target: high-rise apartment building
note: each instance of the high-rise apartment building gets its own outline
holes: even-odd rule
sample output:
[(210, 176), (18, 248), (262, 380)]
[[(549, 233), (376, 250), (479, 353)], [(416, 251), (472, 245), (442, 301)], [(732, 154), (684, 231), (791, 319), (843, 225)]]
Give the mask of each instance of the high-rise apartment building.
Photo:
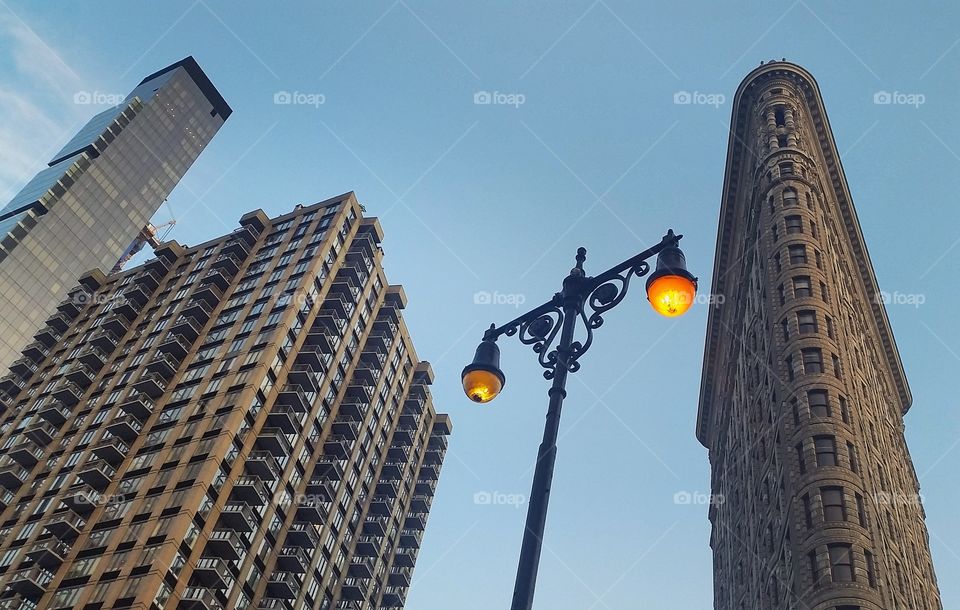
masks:
[(919, 495), (919, 484), (904, 438), (903, 419), (912, 399), (817, 84), (807, 70), (786, 61), (768, 63), (751, 72), (739, 87), (734, 100), (712, 290), (723, 297), (710, 309), (696, 436), (709, 451), (715, 500), (710, 509), (716, 610), (770, 609), (843, 610), (939, 610), (941, 606)]
[[(145, 78), (121, 104), (94, 116), (0, 212), (0, 366), (7, 367), (82, 274), (94, 268), (110, 270), (231, 114), (230, 108), (191, 56)], [(79, 92), (76, 99), (82, 101), (84, 94)]]
[(88, 273), (0, 384), (6, 394), (0, 430), (0, 608), (87, 609), (371, 609), (403, 607), (451, 429), (449, 417), (435, 413), (429, 388), (433, 375), (429, 362), (419, 361), (401, 315), (407, 299), (401, 286), (388, 285), (382, 268), (381, 229), (377, 218), (363, 218), (354, 194), (350, 193), (270, 219), (260, 210), (243, 215), (236, 231), (191, 248), (167, 241), (147, 263), (109, 277)]

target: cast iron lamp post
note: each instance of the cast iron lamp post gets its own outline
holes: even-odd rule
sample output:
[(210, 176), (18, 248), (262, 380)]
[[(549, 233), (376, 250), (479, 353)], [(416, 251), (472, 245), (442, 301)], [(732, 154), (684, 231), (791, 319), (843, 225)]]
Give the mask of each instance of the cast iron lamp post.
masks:
[[(657, 254), (657, 265), (646, 281), (647, 297), (655, 311), (669, 317), (683, 315), (693, 303), (698, 280), (687, 271), (684, 256), (678, 245), (682, 235), (675, 235), (671, 228), (659, 243), (595, 277), (586, 277), (583, 267), (587, 250), (579, 247), (576, 257), (576, 265), (564, 280), (560, 291), (545, 303), (499, 327), (494, 324), (485, 332), (472, 363), (463, 369), (462, 380), (465, 393), (473, 402), (486, 403), (496, 397), (503, 388), (505, 377), (499, 366), (500, 353), (496, 340), (501, 336), (517, 335), (522, 344), (531, 345), (545, 371), (542, 375), (552, 382), (543, 440), (539, 448), (524, 532), (511, 610), (531, 610), (546, 518), (546, 514), (554, 468), (561, 407), (566, 394), (566, 374), (580, 370), (579, 358), (592, 346), (594, 330), (604, 324), (603, 315), (623, 300), (632, 278), (647, 275), (651, 268), (647, 260)], [(584, 323), (586, 334), (582, 342), (574, 338), (578, 319)], [(559, 335), (559, 342), (552, 348)]]

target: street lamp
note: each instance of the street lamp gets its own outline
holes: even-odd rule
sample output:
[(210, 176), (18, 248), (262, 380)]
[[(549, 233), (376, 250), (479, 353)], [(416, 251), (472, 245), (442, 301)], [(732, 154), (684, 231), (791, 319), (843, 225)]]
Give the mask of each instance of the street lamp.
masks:
[[(517, 335), (521, 343), (531, 346), (544, 370), (543, 376), (552, 382), (543, 440), (539, 448), (524, 532), (511, 610), (531, 610), (554, 468), (561, 407), (566, 394), (566, 374), (580, 370), (579, 358), (592, 346), (594, 331), (604, 323), (603, 315), (623, 300), (632, 278), (647, 275), (651, 269), (647, 260), (657, 254), (656, 270), (650, 273), (645, 286), (648, 300), (655, 311), (669, 317), (683, 315), (693, 303), (698, 280), (687, 271), (684, 255), (677, 244), (683, 235), (675, 235), (671, 228), (659, 243), (594, 277), (587, 277), (583, 269), (586, 253), (584, 248), (578, 248), (575, 266), (563, 281), (562, 289), (545, 303), (499, 327), (494, 324), (486, 331), (471, 363), (463, 369), (461, 378), (467, 398), (477, 403), (487, 403), (500, 394), (506, 378), (500, 367), (500, 353), (496, 341), (500, 336)], [(583, 322), (586, 334), (582, 341), (574, 339), (578, 319)]]

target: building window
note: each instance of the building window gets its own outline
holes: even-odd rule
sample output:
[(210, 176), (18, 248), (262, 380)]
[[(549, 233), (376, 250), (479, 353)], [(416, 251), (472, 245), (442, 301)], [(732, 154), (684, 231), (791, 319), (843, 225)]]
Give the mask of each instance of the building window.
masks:
[(828, 338), (835, 339), (835, 331), (834, 327), (833, 320), (829, 315), (825, 317), (826, 322), (826, 326)]
[(827, 487), (821, 489), (821, 499), (823, 507), (825, 521), (846, 521), (846, 510), (843, 491), (842, 487)]
[(774, 111), (774, 115), (776, 126), (781, 127), (785, 126), (785, 108), (782, 106), (777, 106)]
[(839, 379), (842, 379), (842, 370), (840, 358), (836, 354), (832, 354), (832, 362), (834, 371), (834, 375)]
[(877, 586), (874, 556), (870, 551), (865, 551), (864, 553), (868, 583), (870, 587), (876, 588)]
[(803, 509), (806, 526), (809, 529), (811, 529), (813, 524), (811, 504), (810, 498), (809, 494), (805, 494), (802, 498)]
[(778, 295), (780, 304), (782, 307), (785, 303), (786, 298), (785, 293), (784, 285), (780, 284), (778, 287)]
[(814, 439), (816, 458), (818, 467), (829, 467), (837, 465), (836, 447), (835, 438), (832, 436), (816, 436)]
[(848, 544), (833, 544), (828, 546), (832, 578), (833, 582), (855, 582), (852, 561), (852, 547)]
[(831, 414), (828, 397), (828, 392), (825, 390), (812, 390), (808, 392), (808, 400), (811, 416), (821, 418), (830, 417)]
[(789, 381), (794, 381), (793, 357), (788, 355), (785, 360), (785, 364)]
[(786, 234), (799, 234), (803, 232), (802, 218), (798, 215), (793, 215), (785, 217)]
[(771, 233), (773, 242), (774, 242), (778, 241), (779, 237), (778, 232), (778, 228), (776, 224), (775, 224), (771, 226)]
[(857, 457), (855, 445), (851, 442), (847, 442), (847, 449), (850, 466), (850, 468), (854, 473), (859, 473), (859, 465)]
[(785, 341), (789, 340), (789, 334), (788, 323), (786, 319), (781, 321), (781, 324), (783, 339)]
[(793, 278), (794, 298), (806, 298), (812, 296), (811, 281), (809, 276), (799, 276)]
[(813, 550), (808, 553), (808, 561), (810, 568), (812, 581), (816, 584), (819, 580), (819, 571), (816, 550)]
[(797, 444), (795, 448), (796, 450), (798, 461), (798, 467), (801, 474), (806, 474), (806, 462), (804, 453), (803, 442)]
[(815, 312), (811, 310), (804, 310), (797, 313), (798, 328), (800, 334), (807, 334), (816, 333), (818, 330), (816, 316)]
[(850, 423), (850, 418), (848, 404), (846, 398), (840, 395), (839, 400), (841, 412), (841, 416), (844, 423)]
[(830, 303), (829, 295), (828, 292), (827, 287), (825, 283), (821, 281), (820, 286), (822, 298), (825, 303)]
[(784, 162), (779, 164), (779, 171), (781, 177), (793, 175), (794, 173), (794, 166), (792, 162)]
[(809, 348), (801, 350), (804, 374), (818, 374), (824, 372), (822, 352), (819, 348)]
[(865, 508), (864, 497), (860, 494), (855, 494), (855, 498), (857, 509), (858, 516), (858, 520), (859, 524), (863, 527), (867, 526), (866, 512)]
[(790, 265), (797, 265), (806, 264), (807, 262), (806, 245), (801, 244), (790, 245), (788, 249)]
[(784, 190), (782, 195), (785, 207), (798, 206), (798, 200), (797, 191), (792, 188), (788, 188)]

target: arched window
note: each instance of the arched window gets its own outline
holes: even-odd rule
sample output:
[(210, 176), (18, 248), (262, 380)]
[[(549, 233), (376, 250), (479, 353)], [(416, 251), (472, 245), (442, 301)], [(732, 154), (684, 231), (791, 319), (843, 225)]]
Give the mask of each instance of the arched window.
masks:
[(782, 195), (785, 207), (798, 205), (798, 198), (797, 191), (792, 188), (785, 188)]

